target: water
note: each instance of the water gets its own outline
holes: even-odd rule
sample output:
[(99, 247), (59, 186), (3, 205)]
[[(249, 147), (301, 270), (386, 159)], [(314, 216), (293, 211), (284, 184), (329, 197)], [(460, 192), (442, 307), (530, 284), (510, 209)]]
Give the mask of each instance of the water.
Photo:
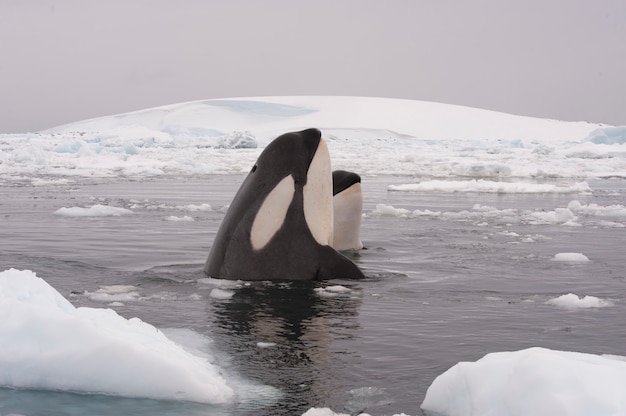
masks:
[[(432, 380), (459, 361), (474, 361), (489, 352), (521, 349), (533, 346), (585, 352), (625, 355), (626, 231), (605, 221), (626, 225), (626, 218), (579, 215), (580, 227), (537, 222), (536, 216), (566, 206), (572, 199), (604, 206), (625, 203), (626, 180), (591, 181), (592, 195), (543, 195), (452, 193), (387, 193), (387, 185), (410, 182), (410, 177), (364, 177), (365, 213), (361, 235), (367, 249), (352, 256), (369, 277), (364, 281), (256, 283), (237, 288), (232, 299), (222, 300), (209, 297), (214, 286), (204, 281), (201, 269), (225, 210), (243, 177), (239, 176), (211, 176), (199, 178), (162, 178), (142, 181), (81, 179), (70, 185), (31, 186), (30, 182), (4, 184), (0, 189), (0, 271), (11, 267), (34, 270), (77, 306), (109, 306), (88, 296), (102, 286), (122, 284), (138, 286), (140, 297), (112, 307), (127, 318), (136, 316), (160, 328), (187, 328), (208, 336), (219, 364), (235, 377), (276, 387), (282, 391), (281, 399), (260, 398), (248, 382), (237, 404), (226, 407), (53, 392), (0, 389), (0, 414), (92, 415), (147, 414), (188, 415), (300, 415), (313, 405), (350, 413), (365, 411), (374, 415), (400, 413), (421, 415), (419, 407)], [(118, 217), (70, 218), (52, 215), (59, 207), (90, 206), (98, 203), (134, 209), (135, 214)], [(569, 292), (582, 296), (591, 295), (612, 301), (615, 306), (597, 309), (564, 310), (544, 302)], [(398, 208), (440, 211), (449, 215), (409, 218), (375, 215), (371, 213), (380, 202)], [(559, 252), (581, 252), (592, 261), (584, 263), (564, 263), (551, 260)], [(336, 283), (352, 289), (344, 293), (320, 293), (319, 289)], [(471, 209), (475, 203), (499, 209), (497, 216)], [(210, 203), (213, 210), (191, 211), (179, 207)], [(193, 216), (194, 222), (164, 221), (168, 216)], [(258, 347), (259, 342), (276, 344), (267, 348)]]

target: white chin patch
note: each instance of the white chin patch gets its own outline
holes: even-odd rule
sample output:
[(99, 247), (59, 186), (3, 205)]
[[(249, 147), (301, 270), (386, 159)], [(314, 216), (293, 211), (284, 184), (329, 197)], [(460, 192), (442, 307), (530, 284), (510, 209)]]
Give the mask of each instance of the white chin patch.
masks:
[(303, 189), (304, 209), (304, 214), (307, 225), (311, 233), (317, 242), (321, 245), (330, 245), (333, 240), (333, 207), (332, 184), (332, 177), (329, 152), (326, 143), (321, 138), (318, 147), (307, 172), (307, 182)]
[(295, 191), (294, 180), (292, 176), (288, 175), (280, 181), (266, 197), (257, 214), (252, 225), (250, 237), (253, 249), (259, 250), (266, 246), (283, 224), (289, 207), (293, 199)]
[(334, 220), (333, 241), (332, 247), (338, 250), (360, 250), (363, 246), (360, 237), (360, 229), (362, 214), (362, 205), (363, 203), (361, 185), (360, 183), (356, 183), (333, 197)]

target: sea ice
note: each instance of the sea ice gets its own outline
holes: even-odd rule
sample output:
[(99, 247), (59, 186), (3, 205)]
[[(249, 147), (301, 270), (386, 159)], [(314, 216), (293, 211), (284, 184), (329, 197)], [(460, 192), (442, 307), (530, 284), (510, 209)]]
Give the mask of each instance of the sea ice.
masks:
[(557, 253), (553, 258), (554, 261), (567, 262), (588, 262), (590, 261), (588, 257), (581, 253), (571, 252), (565, 252), (561, 253)]
[(103, 205), (98, 204), (90, 207), (64, 207), (57, 210), (53, 213), (56, 215), (68, 217), (94, 217), (117, 216), (133, 214), (133, 211), (128, 209)]
[[(210, 100), (182, 103), (78, 122), (36, 133), (0, 134), (0, 175), (22, 175), (26, 177), (146, 177), (170, 174), (218, 174), (247, 172), (265, 146), (277, 135), (307, 126), (322, 128), (330, 149), (335, 167), (357, 172), (362, 175), (379, 174), (411, 175), (434, 178), (591, 178), (626, 175), (622, 127), (612, 127), (582, 122), (568, 122), (524, 117), (473, 108), (419, 101), (356, 97), (259, 97), (224, 100)], [(466, 184), (476, 192), (581, 192), (559, 188), (549, 184), (518, 184), (494, 181)]]
[(174, 207), (179, 210), (196, 212), (199, 211), (212, 211), (212, 209), (211, 205), (207, 203), (202, 203), (204, 204), (191, 204), (179, 206)]
[(229, 290), (218, 288), (213, 288), (210, 293), (209, 295), (211, 298), (223, 300), (232, 298), (234, 296), (235, 292), (231, 290)]
[(108, 286), (102, 286), (94, 292), (85, 291), (85, 295), (91, 299), (96, 301), (107, 302), (136, 301), (139, 297), (138, 287), (130, 285), (112, 285)]
[[(310, 408), (309, 410), (305, 412), (302, 416), (351, 416), (351, 415), (344, 413), (336, 413), (329, 408)], [(356, 416), (369, 416), (371, 415), (365, 413), (361, 413)]]
[(486, 416), (499, 415), (516, 416), (539, 415), (580, 416), (622, 415), (626, 413), (626, 362), (586, 353), (558, 351), (535, 347), (519, 351), (490, 353), (475, 362), (460, 362), (436, 378), (429, 388), (421, 407), (427, 415), (450, 416)]
[(126, 319), (110, 309), (75, 307), (58, 292), (31, 271), (11, 269), (0, 272), (0, 370), (0, 387), (53, 390), (175, 400), (185, 400), (209, 403), (225, 403), (233, 400), (235, 393), (222, 376), (219, 368), (205, 358), (192, 354), (170, 340), (157, 328), (136, 318)]
[(549, 300), (545, 303), (568, 309), (577, 309), (600, 308), (614, 305), (613, 303), (607, 300), (601, 299), (597, 297), (587, 295), (583, 297), (580, 297), (572, 293), (570, 293)]
[(404, 217), (411, 215), (412, 211), (402, 208), (396, 208), (390, 205), (380, 204), (376, 204), (375, 209), (370, 213), (373, 215), (387, 216)]
[[(301, 416), (353, 416), (345, 413), (337, 413), (333, 411), (329, 408), (316, 408), (312, 407)], [(404, 413), (395, 413), (391, 416), (410, 416)], [(355, 414), (355, 416), (372, 416), (367, 413), (358, 413), (360, 414)]]
[(589, 141), (598, 144), (605, 144), (609, 145), (618, 144), (622, 145), (626, 144), (626, 126), (610, 126), (608, 127), (600, 128), (592, 131), (589, 135), (587, 139)]
[(321, 297), (335, 297), (342, 294), (351, 293), (353, 289), (340, 285), (332, 285), (327, 287), (319, 288), (315, 288), (314, 290), (317, 295)]
[(183, 217), (175, 216), (169, 216), (164, 218), (165, 221), (178, 222), (193, 222), (194, 220), (194, 218), (190, 216), (181, 216)]
[(457, 181), (433, 180), (412, 184), (391, 185), (387, 188), (391, 191), (410, 191), (431, 192), (435, 191), (444, 192), (466, 192), (489, 193), (520, 193), (525, 194), (548, 193), (565, 193), (588, 192), (591, 190), (586, 182), (581, 182), (566, 186), (562, 186), (551, 184), (542, 184), (519, 182), (502, 182), (485, 180), (481, 179), (477, 180), (473, 179), (468, 181)]

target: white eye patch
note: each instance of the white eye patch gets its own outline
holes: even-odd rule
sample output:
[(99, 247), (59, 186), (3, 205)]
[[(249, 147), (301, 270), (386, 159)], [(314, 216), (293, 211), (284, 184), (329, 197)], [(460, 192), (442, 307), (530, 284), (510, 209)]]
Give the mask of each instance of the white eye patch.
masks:
[(307, 172), (307, 183), (303, 188), (304, 210), (304, 214), (307, 225), (312, 235), (320, 245), (330, 245), (333, 240), (333, 210), (332, 177), (330, 160), (330, 156), (325, 142), (322, 138)]
[(258, 211), (252, 225), (250, 237), (252, 245), (255, 250), (259, 250), (266, 246), (283, 224), (289, 207), (293, 199), (295, 191), (294, 180), (292, 176), (288, 175), (279, 182), (266, 197)]

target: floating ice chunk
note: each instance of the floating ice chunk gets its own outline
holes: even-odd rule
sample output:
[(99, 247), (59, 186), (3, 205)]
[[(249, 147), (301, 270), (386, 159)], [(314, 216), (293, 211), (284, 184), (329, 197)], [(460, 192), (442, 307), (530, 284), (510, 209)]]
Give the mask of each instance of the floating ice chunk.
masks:
[(55, 215), (70, 217), (95, 217), (118, 216), (130, 214), (134, 212), (128, 209), (97, 204), (87, 208), (79, 207), (63, 207), (54, 212)]
[(571, 211), (587, 215), (600, 216), (618, 217), (622, 217), (626, 218), (626, 208), (624, 205), (618, 204), (606, 206), (602, 206), (594, 203), (586, 205), (581, 204), (579, 200), (572, 200), (568, 205), (568, 207)]
[(72, 183), (76, 181), (68, 179), (49, 179), (37, 178), (33, 178), (30, 183), (34, 186), (39, 186), (60, 185), (67, 185)]
[(206, 358), (194, 355), (172, 341), (155, 327), (136, 318), (126, 319), (110, 309), (75, 307), (58, 292), (31, 271), (10, 269), (0, 273), (0, 377), (0, 386), (7, 387), (79, 392), (173, 400), (186, 400), (207, 403), (225, 403), (234, 400), (234, 391), (227, 384), (217, 367)]
[(590, 261), (588, 257), (581, 253), (569, 252), (562, 252), (564, 253), (559, 253), (555, 255), (553, 259), (554, 261), (571, 262), (586, 262)]
[(190, 211), (194, 212), (201, 211), (212, 211), (212, 209), (211, 205), (207, 203), (197, 205), (195, 204), (181, 205), (183, 206), (176, 206), (175, 208), (179, 210)]
[(337, 413), (333, 412), (330, 408), (310, 408), (309, 410), (305, 412), (302, 416), (351, 416), (348, 414), (341, 413)]
[(557, 351), (536, 347), (519, 351), (491, 353), (475, 362), (460, 362), (436, 378), (428, 389), (424, 400), (421, 406), (426, 415), (467, 416), (482, 416), (501, 415), (514, 416), (537, 415), (581, 416), (594, 415), (626, 415), (626, 398), (624, 394), (626, 383), (626, 362), (606, 358), (598, 355), (573, 352)]
[(85, 295), (91, 299), (97, 301), (105, 302), (128, 301), (136, 301), (139, 297), (138, 287), (130, 285), (112, 285), (110, 286), (102, 286), (94, 292), (85, 291)]
[(594, 223), (603, 227), (620, 228), (626, 227), (622, 222), (626, 217), (626, 207), (619, 205), (614, 205), (602, 207), (595, 204), (582, 205), (577, 201), (572, 201), (565, 207), (558, 207), (553, 210), (535, 209), (518, 209), (512, 208), (500, 209), (490, 206), (478, 204), (474, 204), (470, 210), (452, 211), (447, 212), (416, 209), (412, 211), (402, 208), (396, 208), (391, 205), (379, 204), (367, 215), (406, 218), (436, 218), (445, 220), (465, 222), (471, 221), (476, 225), (483, 225), (494, 221), (500, 224), (515, 224), (519, 223), (536, 225), (553, 224), (558, 224), (566, 226), (579, 227), (583, 225), (580, 218), (587, 219), (592, 216), (606, 217), (610, 216), (615, 217), (616, 221), (601, 220)]
[(315, 288), (314, 291), (321, 297), (334, 297), (343, 294), (352, 292), (352, 289), (339, 285), (334, 285), (321, 288)]
[(209, 295), (211, 298), (218, 299), (223, 299), (221, 300), (229, 299), (233, 297), (235, 293), (234, 291), (219, 288), (216, 288), (212, 289)]
[(427, 210), (422, 210), (416, 209), (411, 213), (411, 217), (439, 217), (443, 215), (442, 212), (438, 211), (433, 211), (426, 209)]
[(573, 293), (569, 293), (549, 300), (545, 303), (568, 309), (578, 309), (599, 308), (613, 306), (612, 302), (588, 295), (581, 298)]
[(556, 208), (554, 212), (556, 222), (563, 223), (573, 220), (576, 218), (570, 209), (566, 208)]
[(333, 286), (328, 286), (324, 288), (322, 288), (326, 291), (336, 293), (344, 293), (351, 292), (351, 289), (347, 287), (340, 285), (331, 285)]
[[(301, 416), (351, 416), (350, 414), (342, 413), (336, 413), (329, 408), (311, 408)], [(404, 413), (400, 413), (398, 414), (394, 414), (391, 416), (410, 416)], [(366, 413), (360, 413), (355, 416), (371, 416), (370, 414)]]
[(381, 204), (377, 204), (375, 209), (371, 212), (373, 215), (388, 216), (405, 217), (410, 215), (411, 211), (401, 208), (395, 208), (390, 205)]
[(547, 193), (567, 193), (588, 192), (591, 190), (589, 186), (586, 182), (581, 182), (566, 186), (562, 186), (551, 184), (544, 184), (513, 182), (503, 182), (473, 179), (468, 181), (456, 181), (434, 180), (411, 184), (391, 185), (387, 188), (391, 191), (410, 191), (431, 192), (435, 191), (446, 192), (468, 192), (491, 193), (520, 193), (524, 194)]
[(487, 212), (498, 211), (497, 208), (491, 206), (479, 204), (474, 204), (472, 208), (472, 210), (477, 211)]
[(257, 342), (257, 347), (262, 348), (268, 348), (276, 346), (277, 344), (273, 342)]
[[(329, 408), (311, 408), (301, 416), (351, 416), (350, 414), (342, 413), (336, 413)], [(369, 416), (371, 415), (365, 413), (361, 413), (356, 416)], [(393, 415), (396, 416), (402, 416), (400, 415)]]
[(528, 212), (527, 216), (527, 221), (531, 224), (561, 224), (571, 226), (580, 226), (580, 224), (576, 222), (577, 218), (569, 208), (557, 208), (553, 211), (546, 211), (540, 210)]
[(618, 222), (601, 220), (597, 222), (600, 227), (611, 228), (625, 228), (626, 226), (626, 224), (623, 224)]
[(180, 217), (176, 216), (169, 216), (164, 219), (165, 221), (180, 222), (193, 222), (194, 220), (194, 218), (190, 216), (184, 216)]
[(249, 285), (251, 282), (246, 282), (239, 280), (234, 280), (220, 279), (209, 277), (203, 277), (205, 278), (200, 278), (196, 281), (202, 285), (209, 285), (221, 288), (230, 289), (239, 288), (245, 285)]

